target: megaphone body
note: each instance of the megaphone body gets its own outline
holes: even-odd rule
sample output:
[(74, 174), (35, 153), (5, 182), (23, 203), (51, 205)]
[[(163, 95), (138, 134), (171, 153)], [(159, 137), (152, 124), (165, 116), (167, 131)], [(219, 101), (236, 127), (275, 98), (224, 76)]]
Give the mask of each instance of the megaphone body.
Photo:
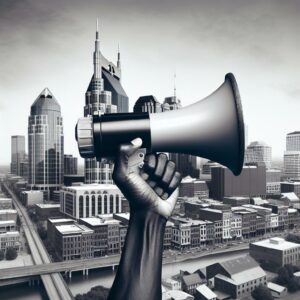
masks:
[(145, 113), (138, 114), (132, 113), (98, 114), (88, 118), (79, 119), (76, 128), (76, 134), (80, 155), (84, 158), (90, 158), (95, 157), (99, 160), (114, 157), (117, 153), (120, 144), (127, 143), (139, 136), (143, 141), (142, 147), (154, 152), (184, 153), (202, 157), (215, 161), (227, 167), (236, 175), (240, 174), (243, 165), (244, 155), (244, 127), (241, 103), (237, 84), (232, 74), (226, 74), (224, 83), (216, 91), (206, 98), (184, 108), (157, 114)]

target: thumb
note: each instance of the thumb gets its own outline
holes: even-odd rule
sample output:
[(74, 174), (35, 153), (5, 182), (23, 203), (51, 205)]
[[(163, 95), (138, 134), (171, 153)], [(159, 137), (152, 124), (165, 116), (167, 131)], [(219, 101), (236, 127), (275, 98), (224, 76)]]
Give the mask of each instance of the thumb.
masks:
[(128, 162), (128, 158), (132, 155), (141, 147), (143, 142), (141, 138), (136, 138), (129, 143), (120, 145), (120, 150), (119, 148), (120, 155), (125, 161), (127, 160)]
[(116, 181), (117, 177), (126, 175), (128, 171), (128, 163), (129, 157), (133, 155), (142, 145), (143, 142), (141, 138), (136, 138), (129, 143), (123, 144), (120, 145), (118, 154), (115, 161), (114, 172), (113, 176)]

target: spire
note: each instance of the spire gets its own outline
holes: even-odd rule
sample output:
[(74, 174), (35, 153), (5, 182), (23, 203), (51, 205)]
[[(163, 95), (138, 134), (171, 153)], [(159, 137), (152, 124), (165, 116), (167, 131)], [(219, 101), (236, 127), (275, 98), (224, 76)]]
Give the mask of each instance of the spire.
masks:
[(120, 49), (119, 44), (118, 42), (118, 47), (117, 62), (117, 67), (120, 68), (121, 68), (120, 53)]
[(176, 100), (176, 72), (174, 72), (174, 97)]
[(97, 17), (96, 22), (96, 34), (95, 45), (95, 49), (93, 58), (94, 68), (94, 76), (96, 79), (100, 79), (101, 77), (101, 56), (100, 47), (99, 30), (99, 22)]

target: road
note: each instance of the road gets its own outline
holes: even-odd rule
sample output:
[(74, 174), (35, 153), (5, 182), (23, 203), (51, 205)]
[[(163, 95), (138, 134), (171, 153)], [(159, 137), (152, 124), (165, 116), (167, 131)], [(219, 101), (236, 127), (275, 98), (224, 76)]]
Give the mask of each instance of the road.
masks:
[[(33, 260), (36, 266), (42, 266), (45, 264), (50, 264), (51, 262), (50, 258), (43, 244), (30, 219), (25, 208), (22, 206), (15, 195), (6, 184), (3, 184), (12, 197), (15, 208), (17, 211), (26, 236)], [(46, 291), (48, 296), (50, 300), (69, 300), (74, 299), (72, 294), (60, 273), (56, 271), (52, 273), (46, 273), (40, 274)], [(6, 279), (10, 269), (7, 269), (5, 274), (2, 269), (1, 275), (5, 278), (2, 279)], [(21, 268), (27, 272), (26, 266)], [(9, 278), (16, 278), (16, 274), (12, 274), (15, 275)]]

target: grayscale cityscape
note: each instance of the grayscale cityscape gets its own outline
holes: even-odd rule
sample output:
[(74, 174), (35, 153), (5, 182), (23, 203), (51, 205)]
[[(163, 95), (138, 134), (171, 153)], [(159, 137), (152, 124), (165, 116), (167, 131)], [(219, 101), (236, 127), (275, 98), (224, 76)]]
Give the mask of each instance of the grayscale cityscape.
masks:
[[(262, 89), (262, 82), (252, 84), (250, 74), (247, 83), (239, 85), (245, 118), (245, 149), (244, 164), (240, 176), (234, 176), (230, 169), (216, 162), (187, 154), (167, 153), (169, 159), (175, 163), (176, 169), (182, 176), (178, 198), (173, 212), (166, 222), (163, 241), (162, 300), (284, 299), (300, 299), (300, 157), (299, 78), (290, 79), (296, 85), (288, 93), (292, 99), (282, 103), (277, 98), (285, 96), (275, 88), (278, 83), (280, 71), (286, 79), (281, 90), (288, 89), (289, 78), (293, 77), (285, 43), (289, 45), (294, 67), (299, 70), (299, 49), (297, 30), (299, 22), (296, 12), (300, 7), (295, 1), (287, 1), (288, 9), (278, 1), (254, 1), (253, 6), (245, 1), (190, 1), (191, 8), (183, 7), (180, 1), (153, 2), (157, 10), (130, 0), (131, 11), (125, 23), (123, 15), (118, 23), (123, 8), (125, 16), (129, 8), (119, 1), (110, 4), (90, 0), (91, 8), (84, 10), (90, 1), (69, 1), (53, 1), (53, 6), (69, 12), (60, 26), (50, 28), (47, 18), (59, 18), (49, 6), (38, 1), (12, 1), (0, 0), (0, 53), (6, 54), (22, 37), (18, 34), (8, 39), (10, 19), (29, 28), (33, 38), (26, 36), (38, 51), (46, 51), (37, 41), (41, 30), (50, 41), (57, 34), (64, 40), (64, 27), (72, 27), (85, 37), (76, 53), (80, 71), (66, 70), (64, 64), (69, 54), (75, 46), (51, 45), (48, 53), (57, 51), (64, 59), (58, 57), (51, 62), (52, 66), (34, 63), (33, 90), (18, 84), (21, 78), (15, 77), (17, 65), (11, 60), (2, 64), (14, 70), (10, 73), (0, 69), (0, 97), (1, 128), (0, 193), (0, 299), (13, 300), (107, 299), (118, 267), (130, 222), (130, 207), (126, 198), (113, 180), (113, 162), (80, 157), (76, 144), (74, 131), (77, 119), (101, 113), (112, 114), (129, 112), (159, 114), (180, 109), (204, 97), (214, 90), (215, 82), (222, 82), (224, 68), (237, 74), (237, 82), (244, 75), (232, 62), (246, 69), (242, 56), (229, 59), (227, 53), (219, 72), (207, 69), (214, 55), (223, 56), (220, 50), (208, 54), (210, 47), (217, 47), (213, 36), (209, 38), (211, 22), (207, 15), (199, 24), (202, 28), (178, 29), (176, 22), (209, 14), (218, 19), (215, 34), (225, 52), (232, 38), (232, 56), (246, 48), (233, 50), (237, 41), (250, 46), (257, 52), (248, 55), (249, 72), (255, 77), (251, 64), (258, 64), (261, 74), (252, 80), (262, 81), (274, 71), (274, 95), (267, 95), (273, 79), (268, 77), (267, 90)], [(179, 63), (169, 64), (169, 69), (158, 60), (175, 55), (172, 48), (179, 44), (178, 40), (156, 51), (149, 28), (147, 45), (143, 36), (139, 48), (130, 54), (125, 41), (118, 45), (119, 40), (138, 40), (139, 23), (143, 24), (140, 30), (150, 27), (157, 21), (162, 29), (161, 33), (156, 31), (155, 36), (168, 35), (167, 27), (175, 26), (172, 38), (182, 40), (186, 47), (208, 47), (195, 61), (189, 60), (184, 61), (186, 69)], [(23, 66), (31, 77), (29, 50), (24, 46)], [(49, 85), (37, 86), (39, 75), (47, 78), (47, 67), (56, 69), (49, 73)], [(76, 10), (77, 19), (84, 15), (85, 25), (81, 27), (70, 17)], [(183, 85), (184, 80), (192, 82), (198, 98), (190, 99), (194, 94), (188, 91), (193, 86)], [(133, 23), (125, 35), (116, 31), (127, 23)], [(66, 105), (62, 96), (69, 91), (73, 97)], [(164, 76), (152, 81), (162, 65)], [(264, 34), (269, 41), (256, 48)], [(76, 34), (66, 35), (69, 45)], [(239, 26), (245, 30), (247, 37), (241, 37)], [(160, 92), (153, 84), (165, 86)], [(39, 21), (31, 17), (41, 12)], [(216, 77), (206, 85), (206, 77)], [(284, 53), (280, 58), (272, 49)], [(7, 107), (16, 112), (8, 116)], [(147, 82), (143, 93), (142, 78)], [(155, 52), (152, 60), (149, 53), (150, 49)], [(261, 23), (261, 33), (258, 29), (256, 21)], [(55, 93), (63, 87), (66, 93)], [(130, 70), (140, 64), (138, 71)], [(235, 13), (231, 15), (232, 7), (236, 7)], [(134, 76), (132, 83), (127, 77)], [(68, 11), (67, 4), (74, 7)], [(272, 62), (279, 59), (278, 66)], [(84, 54), (84, 63), (79, 63)], [(137, 31), (129, 32), (134, 26)], [(23, 12), (26, 18), (21, 22)], [(182, 57), (190, 54), (182, 52)], [(273, 71), (263, 70), (273, 67)]]

